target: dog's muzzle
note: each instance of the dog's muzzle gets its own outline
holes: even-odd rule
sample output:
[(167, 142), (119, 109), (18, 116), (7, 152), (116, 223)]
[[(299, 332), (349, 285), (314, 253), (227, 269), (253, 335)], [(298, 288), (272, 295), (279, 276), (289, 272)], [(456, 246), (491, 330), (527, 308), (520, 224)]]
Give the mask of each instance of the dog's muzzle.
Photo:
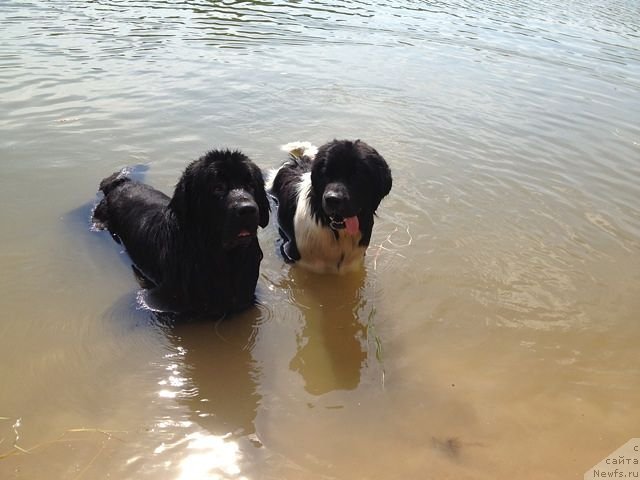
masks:
[(345, 228), (345, 225), (344, 218), (340, 216), (331, 216), (329, 217), (330, 221), (329, 226), (334, 230), (340, 230)]
[(228, 193), (227, 203), (229, 212), (229, 217), (230, 235), (237, 241), (247, 240), (255, 236), (257, 231), (258, 226), (259, 208), (253, 197), (247, 191), (240, 189), (235, 189)]
[(348, 234), (353, 235), (359, 230), (359, 221), (348, 190), (345, 185), (339, 182), (335, 182), (328, 185), (325, 189), (322, 199), (322, 203), (323, 209), (329, 218), (329, 227), (335, 231), (346, 229)]
[(348, 189), (343, 183), (338, 182), (334, 182), (326, 185), (322, 198), (322, 207), (324, 211), (330, 218), (335, 218), (336, 222), (340, 222), (342, 218), (349, 216), (350, 212), (352, 214), (351, 198)]

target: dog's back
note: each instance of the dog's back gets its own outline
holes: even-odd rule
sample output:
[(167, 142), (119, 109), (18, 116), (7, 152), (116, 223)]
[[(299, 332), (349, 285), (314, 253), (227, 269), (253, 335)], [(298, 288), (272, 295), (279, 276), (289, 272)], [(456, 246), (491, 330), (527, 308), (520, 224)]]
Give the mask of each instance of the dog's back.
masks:
[(160, 237), (165, 236), (166, 226), (166, 208), (169, 202), (169, 197), (157, 190), (145, 184), (133, 180), (128, 177), (125, 169), (105, 178), (100, 182), (99, 189), (103, 192), (104, 196), (93, 211), (93, 223), (96, 229), (101, 230), (107, 229), (118, 243), (123, 243), (134, 264), (153, 282), (160, 282), (161, 272), (164, 267), (162, 257), (162, 246), (165, 242)]
[[(289, 157), (280, 167), (272, 170), (268, 173), (265, 184), (266, 189), (278, 204), (283, 195), (289, 196), (287, 192), (293, 192), (297, 189), (291, 187), (300, 181), (301, 176), (306, 172), (311, 171), (313, 159), (318, 149), (309, 142), (291, 142), (281, 147), (282, 150), (288, 153)], [(294, 198), (289, 199), (295, 202)]]
[(124, 183), (131, 181), (131, 180), (127, 175), (126, 169), (123, 169), (105, 178), (100, 182), (99, 186), (99, 190), (103, 192), (106, 197), (111, 191)]
[[(104, 196), (94, 209), (92, 216), (92, 220), (94, 227), (100, 230), (109, 229), (109, 203), (107, 199), (109, 194), (124, 183), (131, 181), (126, 175), (124, 170), (121, 170), (103, 179), (99, 185), (99, 190), (103, 192)], [(117, 237), (113, 237), (118, 241)]]
[[(269, 190), (276, 200), (281, 199), (283, 195), (294, 195), (297, 190), (295, 186), (300, 181), (303, 174), (311, 171), (312, 160), (307, 156), (298, 157), (291, 155), (288, 161), (283, 164), (274, 174), (269, 185)], [(295, 201), (293, 197), (289, 200)]]
[(131, 182), (131, 180), (127, 175), (127, 169), (122, 169), (122, 170), (115, 172), (101, 181), (99, 185), (99, 189), (104, 195), (103, 199), (98, 203), (93, 212), (92, 218), (94, 226), (98, 229), (109, 229), (109, 221), (110, 217), (109, 212), (109, 205), (110, 203), (108, 198), (111, 193), (126, 183)]
[(150, 209), (161, 209), (167, 206), (169, 202), (169, 197), (163, 193), (145, 184), (135, 181), (128, 177), (126, 170), (121, 170), (103, 179), (99, 185), (99, 190), (103, 192), (104, 197), (95, 208), (93, 215), (94, 224), (100, 229), (109, 229), (112, 233), (121, 234), (115, 230), (119, 230), (124, 226), (122, 222), (117, 220), (131, 216), (140, 216), (139, 209), (143, 209), (146, 215)]

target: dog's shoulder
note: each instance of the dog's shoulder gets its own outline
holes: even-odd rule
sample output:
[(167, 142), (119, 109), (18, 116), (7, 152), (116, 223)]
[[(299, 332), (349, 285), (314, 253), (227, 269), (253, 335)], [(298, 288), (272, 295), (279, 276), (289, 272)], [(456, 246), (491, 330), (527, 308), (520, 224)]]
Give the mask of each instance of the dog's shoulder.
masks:
[(283, 197), (291, 197), (298, 191), (298, 185), (302, 180), (304, 174), (311, 171), (311, 161), (306, 157), (301, 158), (292, 158), (280, 167), (273, 175), (269, 184), (269, 192), (280, 202)]

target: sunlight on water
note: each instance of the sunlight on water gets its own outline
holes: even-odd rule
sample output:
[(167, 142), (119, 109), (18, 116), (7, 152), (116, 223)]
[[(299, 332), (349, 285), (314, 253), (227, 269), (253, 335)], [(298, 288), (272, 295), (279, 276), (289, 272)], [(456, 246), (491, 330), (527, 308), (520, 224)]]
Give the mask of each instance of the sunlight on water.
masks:
[(236, 478), (247, 478), (243, 476), (237, 477), (241, 470), (238, 465), (239, 451), (237, 444), (230, 442), (226, 442), (224, 438), (215, 437), (211, 435), (191, 434), (184, 439), (188, 444), (187, 449), (190, 453), (180, 464), (180, 475), (176, 478), (180, 480), (203, 479), (223, 479), (229, 476), (236, 476)]
[[(238, 445), (224, 437), (209, 435), (199, 432), (187, 434), (183, 439), (170, 445), (163, 444), (154, 450), (154, 454), (160, 454), (175, 449), (182, 451), (181, 458), (177, 467), (178, 473), (175, 480), (225, 479), (230, 477), (237, 478), (247, 478), (239, 475), (241, 471), (238, 463), (241, 457)], [(166, 464), (164, 468), (170, 468), (171, 464)]]
[[(43, 479), (354, 478), (575, 479), (638, 433), (640, 392), (640, 273), (640, 10), (636, 1), (422, 2), (387, 0), (373, 4), (332, 0), (291, 2), (41, 1), (3, 3), (0, 52), (0, 295), (0, 479)], [(380, 207), (363, 271), (341, 277), (314, 275), (282, 262), (275, 221), (258, 233), (264, 255), (258, 285), (258, 306), (232, 318), (178, 323), (149, 308), (133, 277), (126, 253), (104, 232), (91, 231), (89, 221), (100, 179), (127, 166), (135, 177), (169, 194), (186, 164), (213, 147), (240, 148), (266, 171), (285, 160), (278, 146), (299, 139), (319, 145), (333, 138), (363, 138), (387, 159), (393, 172), (393, 189)]]

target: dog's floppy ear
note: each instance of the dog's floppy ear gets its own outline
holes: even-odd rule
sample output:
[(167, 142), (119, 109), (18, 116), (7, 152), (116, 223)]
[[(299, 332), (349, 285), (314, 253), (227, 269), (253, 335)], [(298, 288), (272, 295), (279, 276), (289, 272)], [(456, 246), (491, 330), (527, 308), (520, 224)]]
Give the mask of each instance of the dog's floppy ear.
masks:
[(372, 150), (367, 156), (368, 163), (373, 181), (374, 197), (374, 207), (373, 211), (375, 212), (381, 201), (386, 195), (388, 195), (392, 187), (392, 177), (390, 169), (386, 161), (375, 149), (370, 149)]
[(190, 210), (188, 205), (190, 204), (189, 191), (187, 184), (190, 178), (189, 171), (189, 167), (188, 167), (176, 185), (173, 196), (170, 202), (169, 207), (173, 210), (180, 221), (185, 221)]
[(182, 225), (187, 224), (198, 225), (201, 223), (199, 215), (206, 210), (206, 200), (200, 193), (204, 191), (206, 182), (210, 182), (210, 176), (204, 176), (202, 157), (188, 165), (176, 185), (169, 207), (175, 213), (177, 218)]
[(262, 173), (259, 167), (254, 166), (252, 173), (255, 185), (255, 200), (259, 209), (259, 226), (264, 228), (269, 224), (270, 206), (265, 189), (265, 185)]

